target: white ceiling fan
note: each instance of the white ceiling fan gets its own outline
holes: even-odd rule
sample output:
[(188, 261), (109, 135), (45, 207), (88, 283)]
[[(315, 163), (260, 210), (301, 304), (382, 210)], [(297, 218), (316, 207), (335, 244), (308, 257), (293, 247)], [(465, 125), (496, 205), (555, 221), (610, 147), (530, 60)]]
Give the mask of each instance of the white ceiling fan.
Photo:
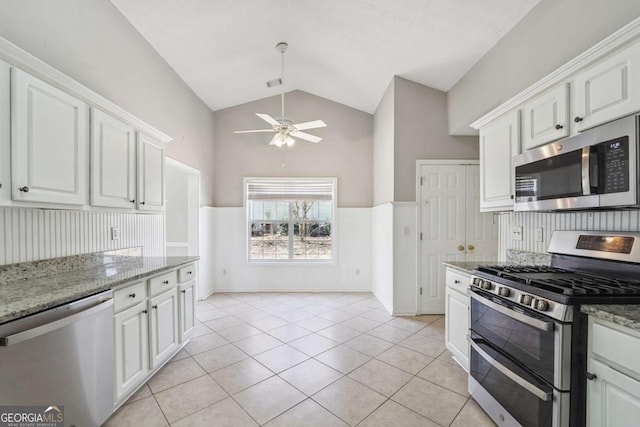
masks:
[(281, 101), (281, 116), (276, 118), (264, 113), (256, 113), (256, 115), (271, 125), (272, 129), (264, 129), (240, 131), (234, 131), (238, 134), (243, 133), (274, 132), (276, 133), (269, 144), (277, 147), (292, 146), (295, 142), (294, 137), (315, 143), (321, 142), (322, 138), (303, 132), (305, 130), (320, 128), (327, 125), (321, 120), (316, 120), (297, 124), (285, 117), (284, 67), (284, 55), (289, 45), (285, 42), (281, 42), (276, 45), (276, 49), (282, 54), (282, 76), (279, 82), (282, 84)]

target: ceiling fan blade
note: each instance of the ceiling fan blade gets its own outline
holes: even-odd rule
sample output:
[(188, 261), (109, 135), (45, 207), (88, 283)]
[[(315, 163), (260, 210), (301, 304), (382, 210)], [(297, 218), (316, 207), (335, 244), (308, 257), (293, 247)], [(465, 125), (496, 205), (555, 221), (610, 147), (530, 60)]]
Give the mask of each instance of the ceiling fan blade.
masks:
[(257, 130), (250, 130), (238, 131), (234, 131), (234, 133), (239, 134), (245, 133), (249, 133), (268, 132), (276, 132), (276, 130), (272, 129), (261, 129)]
[(270, 115), (263, 113), (256, 113), (256, 115), (268, 123), (274, 126), (280, 126), (280, 123), (272, 117)]
[(291, 136), (306, 140), (315, 143), (321, 142), (322, 138), (303, 132), (298, 131), (294, 131), (290, 133)]
[(312, 121), (296, 124), (294, 124), (293, 127), (298, 130), (303, 130), (319, 128), (328, 126), (321, 120), (314, 120), (316, 121)]

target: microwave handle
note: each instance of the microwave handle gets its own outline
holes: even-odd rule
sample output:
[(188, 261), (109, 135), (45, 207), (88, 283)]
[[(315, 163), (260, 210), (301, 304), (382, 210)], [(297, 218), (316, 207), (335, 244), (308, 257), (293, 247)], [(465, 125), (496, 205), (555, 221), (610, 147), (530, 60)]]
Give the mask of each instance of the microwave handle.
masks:
[(590, 154), (591, 148), (588, 146), (582, 148), (581, 163), (582, 188), (582, 192), (584, 196), (590, 195), (591, 193), (590, 165)]

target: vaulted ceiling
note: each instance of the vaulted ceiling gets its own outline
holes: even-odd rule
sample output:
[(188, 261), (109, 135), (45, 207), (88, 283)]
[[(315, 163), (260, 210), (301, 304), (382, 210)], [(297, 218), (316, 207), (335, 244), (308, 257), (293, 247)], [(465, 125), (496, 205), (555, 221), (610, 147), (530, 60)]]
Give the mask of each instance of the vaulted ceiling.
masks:
[(268, 88), (265, 82), (280, 76), (280, 53), (274, 48), (278, 42), (287, 41), (285, 90), (300, 89), (370, 113), (374, 112), (388, 84), (395, 75), (444, 91), (448, 90), (492, 47), (541, 0), (111, 0), (114, 4), (204, 102), (214, 111), (278, 94), (281, 87)]

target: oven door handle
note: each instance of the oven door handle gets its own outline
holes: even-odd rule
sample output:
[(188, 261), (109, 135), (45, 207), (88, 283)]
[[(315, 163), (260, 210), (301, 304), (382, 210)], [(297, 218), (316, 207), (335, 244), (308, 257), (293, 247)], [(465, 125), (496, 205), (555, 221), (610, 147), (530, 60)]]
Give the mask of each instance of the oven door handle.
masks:
[(513, 310), (508, 309), (501, 305), (493, 302), (483, 297), (478, 295), (472, 291), (473, 292), (469, 292), (470, 297), (487, 306), (492, 309), (526, 324), (546, 332), (550, 331), (554, 329), (554, 323), (545, 321), (519, 313)]
[(527, 381), (494, 359), (478, 346), (471, 337), (467, 337), (469, 343), (474, 350), (485, 360), (496, 369), (513, 381), (543, 401), (549, 401), (553, 399), (553, 392), (546, 392), (535, 385)]

